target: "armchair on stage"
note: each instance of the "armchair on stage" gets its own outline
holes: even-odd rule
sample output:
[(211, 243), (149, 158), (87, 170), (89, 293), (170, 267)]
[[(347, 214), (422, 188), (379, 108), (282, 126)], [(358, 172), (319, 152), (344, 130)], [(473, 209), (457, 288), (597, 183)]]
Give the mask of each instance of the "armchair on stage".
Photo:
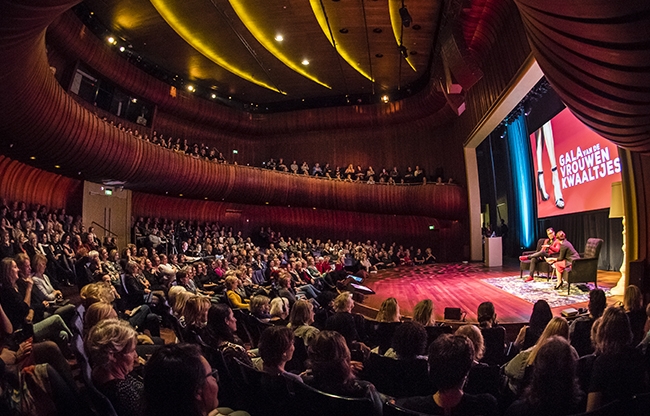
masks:
[[(546, 262), (542, 260), (536, 263), (534, 272), (539, 276), (542, 272), (546, 274), (547, 279), (550, 279), (552, 272), (551, 266)], [(526, 260), (520, 260), (520, 278), (523, 277), (523, 272), (530, 270), (531, 259)], [(521, 254), (524, 256), (533, 254), (542, 250), (542, 246), (546, 239), (542, 238), (538, 240), (536, 250), (532, 251), (526, 251)]]
[(594, 282), (597, 289), (597, 270), (599, 255), (602, 247), (603, 239), (589, 238), (585, 247), (585, 252), (581, 254), (581, 258), (573, 261), (571, 267), (566, 269), (564, 272), (563, 278), (568, 284), (568, 293), (569, 295), (571, 283), (579, 283)]

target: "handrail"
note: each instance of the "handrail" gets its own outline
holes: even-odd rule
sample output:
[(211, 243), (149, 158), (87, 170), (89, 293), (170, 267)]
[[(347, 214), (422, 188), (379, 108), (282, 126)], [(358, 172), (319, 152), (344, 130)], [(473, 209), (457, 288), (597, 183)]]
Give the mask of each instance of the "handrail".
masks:
[(107, 229), (101, 225), (94, 221), (92, 221), (92, 225), (98, 226), (100, 228), (106, 232), (107, 232), (113, 235), (113, 236), (117, 236), (119, 235), (112, 231)]

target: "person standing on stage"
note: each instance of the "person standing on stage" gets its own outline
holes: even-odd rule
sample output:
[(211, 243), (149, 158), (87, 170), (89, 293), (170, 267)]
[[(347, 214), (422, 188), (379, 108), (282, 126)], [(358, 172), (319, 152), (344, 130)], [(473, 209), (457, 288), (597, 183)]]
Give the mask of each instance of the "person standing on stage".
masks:
[(523, 255), (519, 257), (520, 262), (530, 260), (529, 277), (524, 281), (528, 282), (533, 281), (533, 277), (535, 272), (537, 263), (544, 260), (549, 257), (556, 257), (560, 249), (561, 241), (556, 237), (556, 233), (552, 227), (549, 227), (546, 231), (547, 237), (542, 246), (540, 251), (534, 253), (529, 255)]
[(555, 269), (558, 285), (554, 288), (557, 290), (561, 288), (563, 284), (563, 271), (572, 269), (571, 268), (572, 261), (580, 258), (580, 256), (571, 243), (566, 240), (566, 234), (562, 231), (558, 231), (557, 235), (557, 239), (561, 241), (560, 249), (557, 258), (547, 257), (546, 262), (552, 265)]

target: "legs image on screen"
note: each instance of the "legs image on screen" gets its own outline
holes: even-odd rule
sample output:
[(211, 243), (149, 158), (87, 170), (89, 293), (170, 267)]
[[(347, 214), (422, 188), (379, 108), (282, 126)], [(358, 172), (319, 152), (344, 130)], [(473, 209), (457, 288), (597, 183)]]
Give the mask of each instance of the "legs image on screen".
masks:
[(545, 201), (549, 199), (549, 194), (546, 192), (544, 180), (544, 174), (542, 166), (542, 153), (544, 144), (543, 137), (542, 129), (540, 128), (535, 132), (536, 138), (536, 154), (538, 171), (537, 176), (537, 183), (540, 194), (542, 201)]
[(555, 155), (553, 129), (550, 121), (545, 124), (541, 128), (544, 139), (545, 145), (550, 162), (554, 192), (555, 204), (558, 208), (563, 209), (565, 205), (560, 184)]

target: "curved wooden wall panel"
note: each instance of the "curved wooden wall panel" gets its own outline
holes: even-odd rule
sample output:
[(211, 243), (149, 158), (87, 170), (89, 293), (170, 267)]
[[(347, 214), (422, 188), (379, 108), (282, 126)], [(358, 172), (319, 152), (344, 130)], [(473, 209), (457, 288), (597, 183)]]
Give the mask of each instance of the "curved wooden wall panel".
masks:
[(647, 154), (650, 153), (650, 86), (650, 44), (647, 36), (650, 25), (650, 2), (642, 0), (615, 2), (604, 0), (516, 0), (523, 18), (529, 40), (540, 66), (551, 84), (574, 114), (592, 129), (622, 147)]
[(424, 91), (412, 97), (394, 103), (357, 106), (324, 108), (272, 114), (252, 114), (234, 110), (202, 99), (197, 99), (184, 91), (178, 90), (176, 99), (169, 95), (170, 86), (150, 76), (131, 65), (127, 60), (116, 54), (101, 41), (88, 32), (76, 17), (70, 12), (62, 16), (48, 29), (48, 43), (75, 59), (80, 59), (113, 82), (133, 93), (158, 105), (161, 110), (194, 122), (224, 129), (230, 132), (259, 137), (260, 134), (270, 134), (327, 129), (355, 128), (411, 122), (423, 118), (432, 118), (436, 124), (448, 118), (448, 114), (444, 112), (435, 118), (436, 113), (445, 107), (446, 102), (442, 93), (436, 90), (435, 83), (431, 83)]
[[(424, 215), (445, 219), (459, 219), (467, 211), (463, 189), (452, 187), (393, 187), (338, 183), (294, 176), (230, 165), (220, 165), (174, 153), (126, 134), (112, 127), (82, 107), (61, 89), (52, 75), (43, 48), (42, 37), (35, 41), (20, 28), (21, 19), (10, 20), (2, 29), (9, 33), (3, 39), (15, 41), (17, 51), (4, 45), (5, 59), (0, 60), (0, 97), (0, 129), (7, 134), (8, 142), (16, 146), (5, 146), (5, 153), (24, 161), (34, 155), (40, 166), (51, 169), (55, 165), (61, 166), (61, 173), (97, 182), (107, 179), (124, 180), (131, 189), (209, 199), (251, 204), (291, 205), (388, 214)], [(29, 49), (19, 39), (35, 42)], [(22, 54), (20, 59), (8, 58)], [(31, 49), (33, 54), (24, 54)]]
[(28, 204), (40, 204), (55, 209), (64, 208), (75, 213), (80, 211), (83, 186), (83, 182), (41, 170), (0, 155), (0, 197), (5, 198), (10, 201), (22, 201)]
[[(172, 198), (134, 192), (132, 200), (133, 213), (135, 217), (155, 217), (179, 220), (215, 221), (242, 231), (244, 235), (250, 235), (269, 225), (286, 236), (320, 239), (349, 239), (355, 241), (376, 240), (380, 242), (392, 242), (424, 248), (428, 246), (432, 247), (441, 260), (454, 261), (463, 259), (464, 228), (456, 221), (439, 221), (431, 217), (365, 214), (330, 210), (246, 205)], [(430, 230), (429, 225), (435, 225), (435, 230)]]

